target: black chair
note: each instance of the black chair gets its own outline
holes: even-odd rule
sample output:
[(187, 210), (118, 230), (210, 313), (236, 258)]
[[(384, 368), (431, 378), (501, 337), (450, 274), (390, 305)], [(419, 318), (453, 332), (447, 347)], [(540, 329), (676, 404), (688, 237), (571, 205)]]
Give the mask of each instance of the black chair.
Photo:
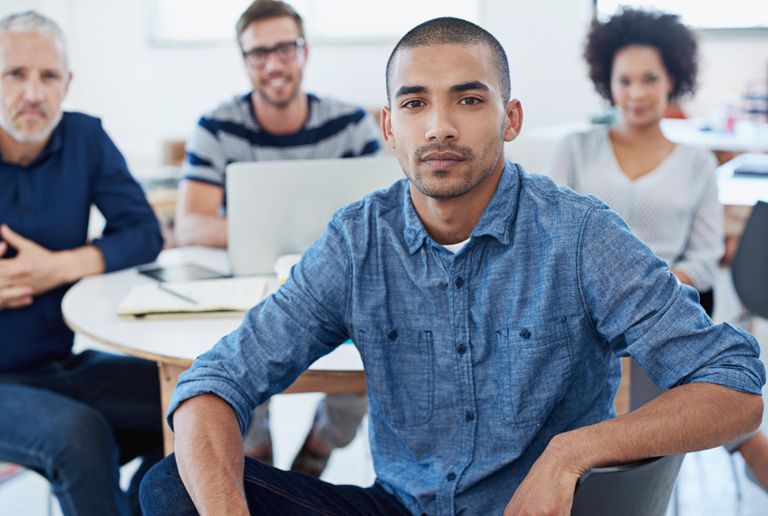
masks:
[(747, 222), (731, 267), (732, 278), (736, 294), (748, 313), (764, 318), (768, 318), (768, 203), (760, 201), (755, 205)]
[(674, 486), (684, 458), (683, 454), (648, 459), (625, 465), (589, 469), (577, 482), (571, 516), (665, 516)]

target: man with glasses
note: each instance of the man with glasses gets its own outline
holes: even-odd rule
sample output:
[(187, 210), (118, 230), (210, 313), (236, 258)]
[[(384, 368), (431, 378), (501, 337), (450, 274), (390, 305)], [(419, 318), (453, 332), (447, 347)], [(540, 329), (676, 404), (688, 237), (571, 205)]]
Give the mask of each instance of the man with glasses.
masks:
[[(377, 138), (378, 131), (372, 118), (361, 108), (302, 92), (301, 83), (308, 54), (302, 19), (291, 6), (281, 1), (257, 0), (247, 8), (237, 23), (236, 30), (247, 73), (253, 86), (253, 91), (223, 104), (200, 119), (187, 145), (187, 157), (179, 192), (175, 231), (179, 245), (227, 246), (224, 169), (231, 162), (271, 160), (356, 157), (377, 153), (380, 147)], [(333, 394), (326, 397), (317, 410), (312, 429), (291, 468), (319, 477), (333, 448), (346, 446), (353, 439), (359, 424), (367, 409), (366, 396), (355, 394)], [(268, 463), (273, 460), (268, 420), (268, 406), (264, 404), (255, 410), (245, 444), (245, 454)]]

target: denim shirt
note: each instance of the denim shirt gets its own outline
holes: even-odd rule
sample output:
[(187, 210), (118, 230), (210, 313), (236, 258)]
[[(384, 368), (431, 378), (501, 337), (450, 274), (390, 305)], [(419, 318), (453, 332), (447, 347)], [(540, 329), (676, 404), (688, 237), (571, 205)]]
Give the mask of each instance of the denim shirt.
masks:
[(496, 192), (464, 247), (454, 255), (431, 239), (413, 208), (406, 178), (337, 212), (323, 236), (307, 252), (278, 292), (249, 311), (240, 327), (195, 361), (193, 367), (181, 376), (168, 415), (185, 399), (203, 393), (214, 393), (232, 405), (244, 433), (253, 407), (289, 386), (313, 361), (351, 337), (362, 355), (368, 385), (370, 442), (377, 481), (415, 513), (444, 514), (500, 513), (531, 466), (554, 435), (615, 416), (612, 403), (621, 377), (618, 357), (631, 355), (658, 385), (669, 387), (692, 382), (711, 382), (744, 392), (759, 394), (766, 377), (753, 336), (726, 324), (714, 325), (698, 305), (695, 291), (678, 283), (665, 262), (659, 259), (600, 200), (559, 188), (547, 177), (527, 175), (519, 166), (507, 162)]

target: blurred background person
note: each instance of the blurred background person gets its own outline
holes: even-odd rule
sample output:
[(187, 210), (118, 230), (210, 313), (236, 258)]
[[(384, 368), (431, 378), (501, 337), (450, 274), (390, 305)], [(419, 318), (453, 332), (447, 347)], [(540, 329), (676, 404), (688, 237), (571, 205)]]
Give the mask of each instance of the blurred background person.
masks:
[[(678, 280), (697, 289), (703, 307), (711, 317), (714, 306), (713, 285), (723, 250), (723, 209), (718, 199), (716, 161), (708, 150), (671, 142), (661, 131), (661, 121), (670, 104), (695, 91), (698, 66), (698, 47), (695, 35), (672, 14), (625, 8), (604, 23), (595, 20), (587, 37), (584, 55), (589, 67), (589, 75), (598, 93), (618, 109), (618, 120), (609, 127), (600, 127), (569, 135), (560, 144), (548, 168), (548, 174), (560, 184), (568, 186), (580, 193), (596, 195), (622, 216), (629, 226), (658, 256), (667, 261)], [(738, 449), (764, 489), (768, 486), (768, 439), (760, 431), (728, 445), (729, 452)]]

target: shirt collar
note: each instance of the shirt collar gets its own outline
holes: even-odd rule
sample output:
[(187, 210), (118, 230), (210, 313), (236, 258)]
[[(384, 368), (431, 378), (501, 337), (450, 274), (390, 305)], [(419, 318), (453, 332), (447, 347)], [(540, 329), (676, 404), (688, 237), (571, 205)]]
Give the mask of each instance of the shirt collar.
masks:
[[(509, 245), (511, 241), (511, 229), (518, 207), (521, 178), (523, 171), (519, 165), (506, 161), (495, 193), (490, 202), (485, 209), (473, 231), (470, 238), (474, 238), (486, 235), (495, 238), (503, 245)], [(410, 194), (410, 182), (405, 180), (402, 195), (404, 223), (404, 238), (408, 252), (413, 255), (423, 244), (429, 236), (411, 201)]]

